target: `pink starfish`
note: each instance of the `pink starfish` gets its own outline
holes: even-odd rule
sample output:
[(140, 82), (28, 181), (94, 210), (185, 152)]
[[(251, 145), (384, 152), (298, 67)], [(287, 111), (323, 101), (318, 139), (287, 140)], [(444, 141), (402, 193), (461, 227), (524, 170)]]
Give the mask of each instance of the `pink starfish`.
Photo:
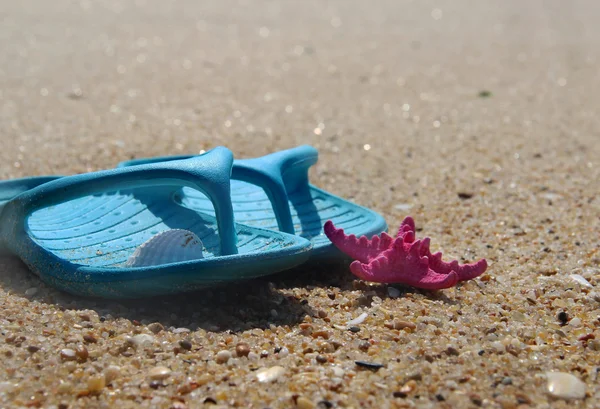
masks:
[(325, 223), (324, 228), (325, 233), (332, 243), (343, 252), (355, 259), (350, 266), (351, 271), (360, 278), (368, 281), (386, 283), (401, 283), (424, 289), (440, 289), (449, 288), (455, 285), (460, 281), (470, 280), (482, 274), (487, 268), (487, 263), (484, 258), (475, 263), (462, 265), (455, 260), (449, 263), (442, 261), (442, 252), (432, 254), (429, 248), (430, 238), (415, 241), (415, 227), (414, 220), (410, 217), (406, 217), (400, 226), (397, 236), (393, 238), (385, 232), (379, 236), (375, 236), (370, 240), (363, 236), (357, 239), (355, 235), (345, 235), (343, 229), (337, 229), (330, 220)]

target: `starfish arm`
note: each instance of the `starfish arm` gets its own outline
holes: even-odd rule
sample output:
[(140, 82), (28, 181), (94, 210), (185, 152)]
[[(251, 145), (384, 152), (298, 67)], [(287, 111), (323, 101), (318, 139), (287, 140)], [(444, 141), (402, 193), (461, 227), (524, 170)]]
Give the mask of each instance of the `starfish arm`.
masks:
[[(415, 223), (412, 217), (408, 216), (402, 221), (402, 222), (400, 226), (396, 237), (402, 237), (407, 241), (405, 237), (406, 233), (412, 233), (413, 240), (414, 240), (415, 234)], [(409, 242), (412, 241), (411, 239)]]
[(358, 238), (354, 235), (346, 235), (343, 229), (339, 229), (334, 226), (333, 222), (329, 220), (324, 224), (324, 232), (331, 242), (339, 249), (354, 259), (364, 263), (367, 263), (378, 256), (382, 252), (387, 249), (392, 245), (393, 240), (391, 236), (384, 232), (379, 236), (374, 236), (369, 240), (365, 235)]
[(459, 281), (465, 281), (473, 279), (481, 275), (486, 271), (487, 267), (487, 262), (485, 259), (481, 259), (474, 263), (462, 265), (458, 267), (458, 270), (455, 270), (458, 275)]
[(413, 286), (418, 288), (432, 290), (446, 289), (455, 286), (459, 280), (458, 275), (454, 272), (444, 275), (438, 274), (433, 271), (429, 268), (428, 274), (420, 278), (417, 284), (413, 284)]
[(477, 277), (483, 274), (487, 268), (487, 260), (482, 259), (474, 263), (468, 264), (460, 265), (458, 261), (454, 260), (450, 262), (446, 262), (442, 261), (442, 253), (439, 252), (429, 256), (430, 260), (430, 268), (439, 274), (448, 274), (452, 272), (456, 272), (459, 278), (459, 281), (466, 281)]

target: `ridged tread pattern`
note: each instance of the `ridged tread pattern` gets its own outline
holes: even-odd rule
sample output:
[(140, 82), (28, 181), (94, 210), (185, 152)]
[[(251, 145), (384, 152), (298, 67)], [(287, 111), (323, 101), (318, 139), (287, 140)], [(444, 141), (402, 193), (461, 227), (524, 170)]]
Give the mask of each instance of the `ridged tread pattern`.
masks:
[[(163, 187), (136, 191), (130, 190), (85, 197), (35, 211), (27, 218), (27, 227), (30, 235), (36, 243), (60, 258), (74, 264), (98, 267), (120, 267), (132, 255), (136, 248), (156, 234), (169, 229), (185, 229), (193, 232), (202, 240), (204, 247), (203, 252), (206, 259), (220, 255), (218, 229), (211, 202), (206, 198), (210, 210), (203, 214), (183, 207), (172, 200), (173, 192)], [(264, 232), (236, 225), (239, 254), (252, 253), (281, 248), (295, 244), (291, 235), (289, 239), (282, 236), (276, 238)]]
[[(314, 249), (332, 244), (323, 233), (323, 224), (328, 220), (333, 220), (336, 226), (343, 228), (347, 234), (369, 235), (381, 232), (373, 230), (373, 225), (377, 215), (361, 207), (321, 191), (313, 186), (308, 189), (299, 190), (289, 194), (289, 203), (295, 230), (295, 234), (312, 241)], [(231, 180), (232, 201), (236, 222), (251, 226), (278, 231), (278, 225), (270, 201), (262, 188), (252, 184), (236, 180)], [(175, 199), (187, 208), (201, 212), (214, 215), (213, 207), (209, 199), (200, 192), (189, 188), (183, 188), (179, 193), (175, 195)]]

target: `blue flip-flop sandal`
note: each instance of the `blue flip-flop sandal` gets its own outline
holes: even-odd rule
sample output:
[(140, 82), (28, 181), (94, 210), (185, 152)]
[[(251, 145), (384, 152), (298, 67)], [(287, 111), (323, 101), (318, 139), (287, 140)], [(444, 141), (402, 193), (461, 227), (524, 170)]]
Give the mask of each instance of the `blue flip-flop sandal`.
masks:
[[(318, 151), (311, 146), (305, 145), (252, 159), (238, 159), (234, 162), (231, 185), (231, 196), (236, 221), (247, 225), (294, 234), (312, 241), (311, 257), (339, 254), (338, 250), (334, 247), (324, 234), (322, 225), (328, 220), (332, 220), (337, 227), (342, 227), (347, 234), (354, 234), (358, 237), (365, 235), (369, 237), (387, 230), (387, 223), (378, 213), (350, 202), (309, 184), (308, 169), (318, 161)], [(184, 187), (176, 196), (176, 200), (187, 208), (206, 213), (211, 213), (211, 205), (207, 197), (200, 192)], [(185, 155), (138, 159), (122, 162), (117, 166), (124, 167), (135, 165), (185, 159), (193, 156)]]
[[(230, 184), (233, 156), (228, 149), (220, 147), (190, 159), (152, 163), (65, 177), (12, 180), (0, 183), (0, 247), (18, 256), (37, 274), (50, 285), (74, 294), (113, 298), (149, 296), (190, 291), (203, 287), (267, 275), (296, 266), (308, 260), (311, 242), (299, 236), (235, 223)], [(206, 212), (184, 207), (178, 202), (183, 186), (186, 193), (199, 191), (208, 200)]]

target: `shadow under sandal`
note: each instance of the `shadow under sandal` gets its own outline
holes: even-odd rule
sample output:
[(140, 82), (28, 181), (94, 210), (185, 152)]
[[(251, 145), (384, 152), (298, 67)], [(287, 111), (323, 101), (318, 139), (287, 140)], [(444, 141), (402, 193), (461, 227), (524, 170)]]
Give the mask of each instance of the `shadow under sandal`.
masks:
[[(263, 276), (294, 267), (306, 261), (310, 254), (311, 242), (298, 236), (235, 223), (230, 182), (233, 155), (227, 148), (218, 147), (202, 155), (183, 160), (152, 163), (60, 178), (36, 186), (28, 182), (36, 178), (0, 182), (0, 248), (19, 257), (48, 284), (74, 294), (112, 298), (133, 298), (184, 292), (215, 285)], [(176, 199), (182, 188), (206, 197), (210, 205), (207, 212), (189, 209), (180, 205)]]
[[(236, 221), (252, 226), (294, 234), (312, 241), (311, 257), (322, 256), (336, 256), (340, 254), (323, 233), (323, 225), (327, 220), (331, 220), (350, 234), (372, 236), (387, 230), (387, 224), (381, 215), (367, 208), (357, 205), (309, 184), (308, 175), (309, 168), (318, 161), (318, 153), (316, 148), (305, 145), (263, 156), (258, 158), (235, 160), (232, 171), (231, 196)], [(184, 187), (175, 197), (186, 208), (209, 214), (212, 210), (211, 202), (202, 192)], [(188, 158), (192, 156), (173, 156), (131, 160), (120, 163), (119, 168), (144, 163), (153, 163)]]

